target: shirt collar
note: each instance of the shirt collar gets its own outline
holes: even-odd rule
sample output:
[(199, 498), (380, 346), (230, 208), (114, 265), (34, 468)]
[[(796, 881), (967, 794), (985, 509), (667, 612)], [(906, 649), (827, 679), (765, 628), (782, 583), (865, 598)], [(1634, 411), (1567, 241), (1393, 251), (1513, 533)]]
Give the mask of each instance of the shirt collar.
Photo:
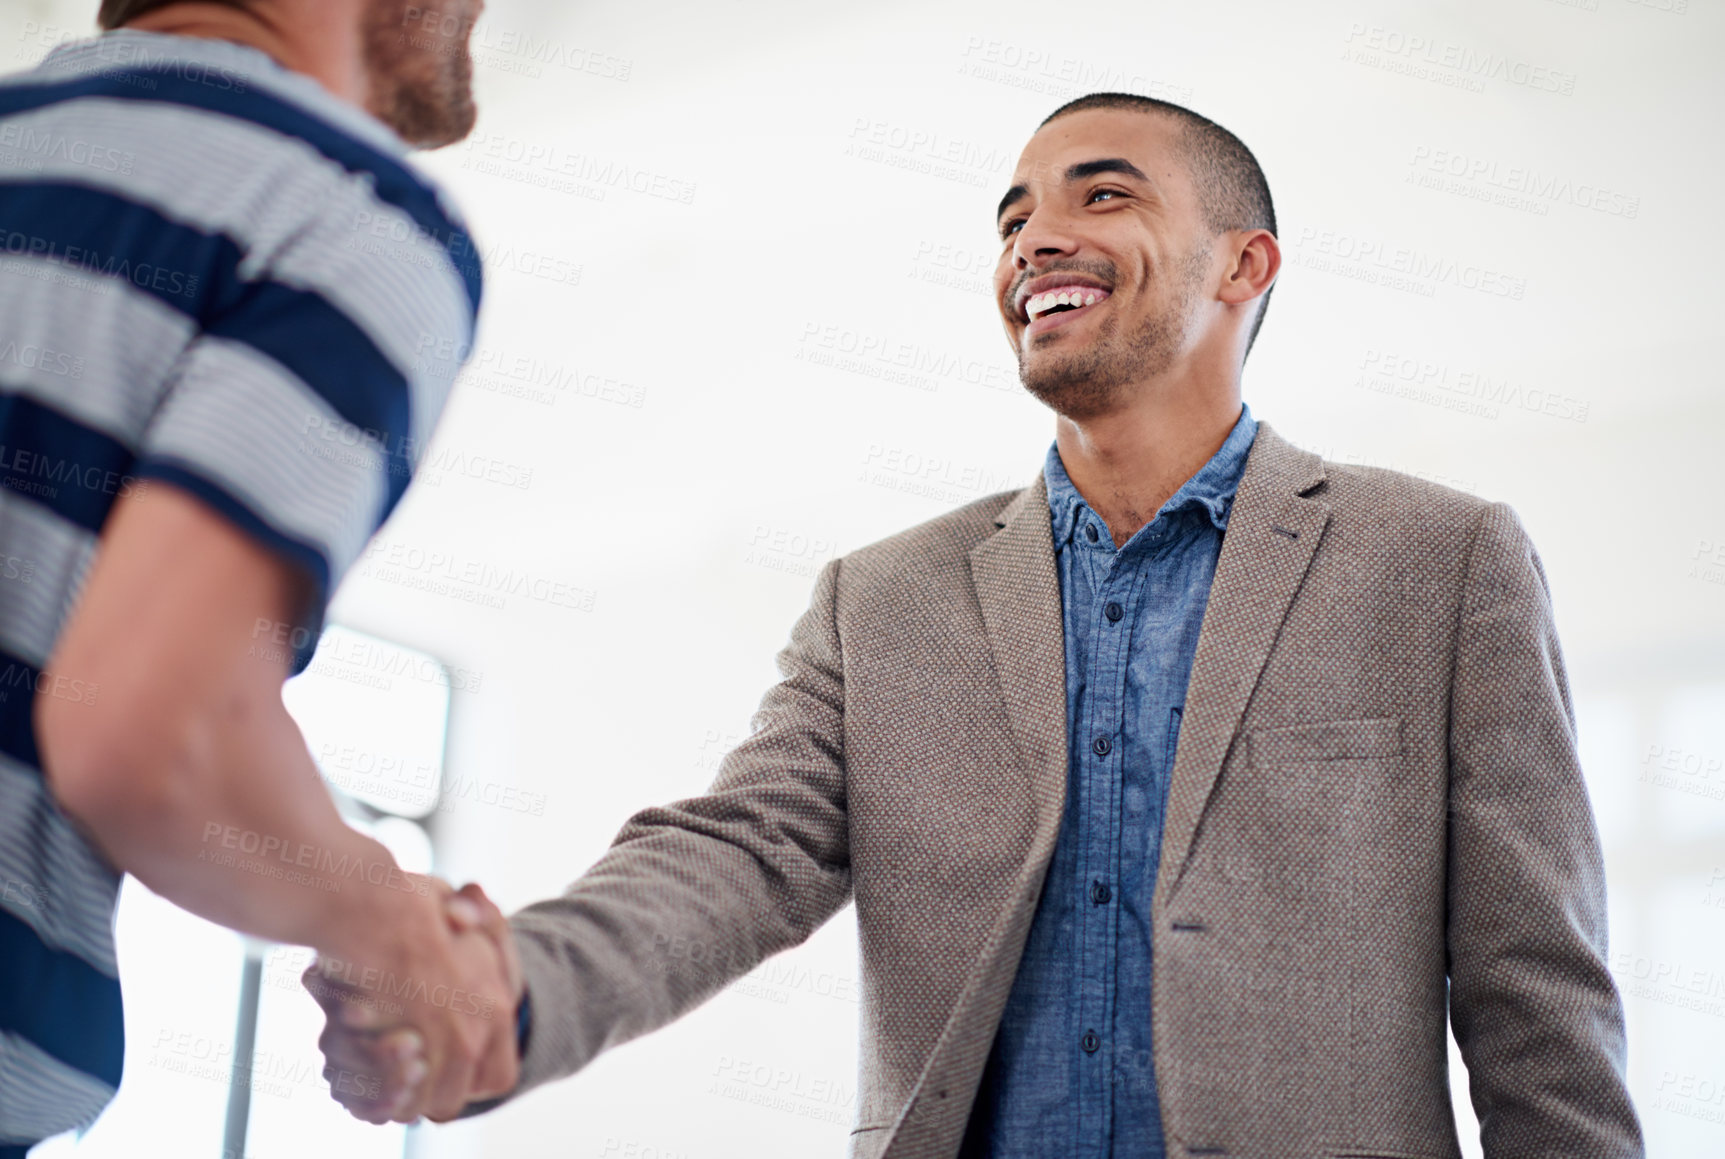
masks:
[[(1248, 407), (1243, 405), (1240, 416), (1221, 447), (1158, 511), (1156, 519), (1189, 508), (1196, 509), (1218, 529), (1225, 531), (1234, 497), (1257, 431), (1257, 424)], [(1054, 542), (1057, 551), (1066, 546), (1080, 526), (1084, 513), (1092, 510), (1069, 478), (1056, 444), (1051, 446), (1045, 462), (1044, 473), (1049, 502)]]

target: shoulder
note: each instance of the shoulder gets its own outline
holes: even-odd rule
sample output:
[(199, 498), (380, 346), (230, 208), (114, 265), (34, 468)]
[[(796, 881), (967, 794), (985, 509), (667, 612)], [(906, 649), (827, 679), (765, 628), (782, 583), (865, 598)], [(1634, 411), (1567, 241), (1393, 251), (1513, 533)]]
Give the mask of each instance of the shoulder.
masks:
[(1424, 568), (1457, 574), (1495, 570), (1503, 566), (1540, 566), (1531, 541), (1513, 507), (1449, 485), (1390, 468), (1329, 460), (1296, 448), (1272, 432), (1270, 438), (1282, 448), (1281, 453), (1303, 456), (1321, 482), (1306, 494), (1329, 509), (1330, 523), (1324, 539), (1331, 549), (1362, 563), (1369, 559), (1391, 564), (1395, 569)]
[(1452, 537), (1459, 529), (1473, 530), (1493, 506), (1500, 506), (1460, 488), (1400, 470), (1333, 459), (1291, 443), (1267, 423), (1261, 423), (1242, 490), (1261, 479), (1277, 490), (1284, 484), (1329, 508), (1333, 524), (1375, 532), (1379, 537), (1394, 540)]
[(1430, 533), (1448, 533), (1459, 527), (1474, 527), (1494, 504), (1488, 500), (1451, 486), (1398, 470), (1323, 460), (1325, 484), (1320, 497), (1343, 519), (1379, 524), (1400, 534), (1419, 536)]
[(410, 164), (403, 143), (378, 121), (248, 47), (194, 38), (120, 32), (61, 47), (35, 69), (0, 79), (0, 116), (7, 123), (0, 145), (39, 182), (70, 184), (111, 200), (116, 213), (147, 213), (194, 235), (227, 239), (247, 261), (246, 277), (254, 277), (280, 256), (303, 267), (302, 254), (319, 251), (329, 265), (335, 251), (372, 251), (389, 246), (422, 283), (427, 269), (447, 271), (449, 291), (476, 307), (479, 291), (478, 263), (460, 216), (437, 186)]
[(926, 577), (954, 567), (967, 567), (971, 550), (998, 530), (997, 519), (1011, 504), (1025, 496), (1025, 490), (998, 492), (846, 554), (840, 561), (847, 584), (897, 578), (912, 573)]
[(101, 104), (142, 117), (165, 110), (177, 111), (198, 123), (242, 122), (283, 135), (331, 145), (332, 150), (399, 163), (407, 156), (407, 146), (376, 118), (330, 93), (310, 77), (288, 70), (257, 49), (226, 41), (123, 29), (60, 45), (34, 68), (0, 76), (0, 111), (10, 118), (46, 109)]

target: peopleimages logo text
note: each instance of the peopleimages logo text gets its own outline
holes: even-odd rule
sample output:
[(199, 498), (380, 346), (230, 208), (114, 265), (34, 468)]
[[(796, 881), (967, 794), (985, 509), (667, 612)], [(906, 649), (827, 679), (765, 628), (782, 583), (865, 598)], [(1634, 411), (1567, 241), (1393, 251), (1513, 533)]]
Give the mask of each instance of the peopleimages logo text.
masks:
[(1576, 78), (1574, 74), (1490, 51), (1480, 51), (1463, 44), (1377, 25), (1351, 22), (1344, 38), (1344, 44), (1363, 47), (1387, 56), (1449, 70), (1475, 78), (1496, 79), (1527, 88), (1567, 95), (1573, 95)]

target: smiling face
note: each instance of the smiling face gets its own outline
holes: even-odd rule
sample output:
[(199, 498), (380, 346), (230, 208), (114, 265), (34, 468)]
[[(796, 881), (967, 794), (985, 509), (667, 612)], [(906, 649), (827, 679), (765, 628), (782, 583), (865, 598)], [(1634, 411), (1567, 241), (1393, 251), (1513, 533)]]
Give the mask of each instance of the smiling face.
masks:
[(1025, 148), (998, 216), (1002, 247), (993, 285), (1025, 387), (1060, 414), (1077, 420), (1108, 412), (1124, 403), (1134, 386), (1170, 372), (1206, 337), (1217, 278), (1213, 233), (1205, 227), (1196, 189), (1178, 142), (1179, 124), (1170, 117), (1133, 110), (1095, 109), (1063, 115), (1040, 130)]

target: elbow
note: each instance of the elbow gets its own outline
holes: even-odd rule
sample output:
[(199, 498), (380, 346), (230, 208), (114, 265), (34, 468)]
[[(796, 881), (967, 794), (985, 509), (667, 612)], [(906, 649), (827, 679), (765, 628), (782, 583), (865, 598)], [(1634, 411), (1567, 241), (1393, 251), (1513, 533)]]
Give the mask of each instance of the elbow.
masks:
[(58, 697), (40, 692), (34, 714), (38, 753), (46, 783), (59, 808), (83, 829), (118, 866), (115, 853), (127, 846), (130, 833), (155, 831), (170, 818), (182, 814), (195, 800), (192, 728), (170, 715), (133, 710), (119, 703)]

